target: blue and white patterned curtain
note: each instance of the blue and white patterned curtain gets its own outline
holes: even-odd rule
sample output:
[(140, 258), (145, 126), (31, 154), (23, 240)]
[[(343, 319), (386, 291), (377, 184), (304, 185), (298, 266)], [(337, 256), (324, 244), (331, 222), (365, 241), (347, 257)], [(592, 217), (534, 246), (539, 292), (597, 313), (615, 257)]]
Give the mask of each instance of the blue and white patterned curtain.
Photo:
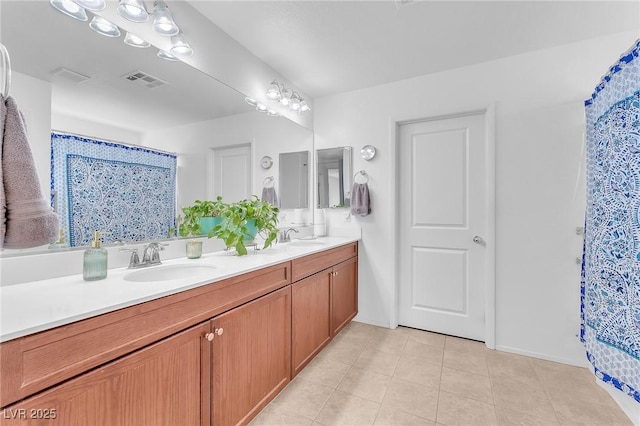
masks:
[(640, 402), (640, 73), (640, 39), (605, 75), (590, 99), (585, 101), (587, 146), (587, 206), (581, 289), (581, 309), (582, 313), (581, 338), (585, 346), (588, 359), (593, 366), (596, 376)]
[(93, 231), (100, 230), (108, 232), (101, 239), (107, 244), (119, 240), (130, 242), (155, 240), (167, 238), (170, 230), (175, 224), (176, 164), (176, 155), (139, 146), (134, 146), (75, 135), (52, 132), (51, 137), (51, 190), (55, 196), (52, 203), (60, 218), (60, 227), (68, 229), (70, 246), (88, 246), (92, 239)]

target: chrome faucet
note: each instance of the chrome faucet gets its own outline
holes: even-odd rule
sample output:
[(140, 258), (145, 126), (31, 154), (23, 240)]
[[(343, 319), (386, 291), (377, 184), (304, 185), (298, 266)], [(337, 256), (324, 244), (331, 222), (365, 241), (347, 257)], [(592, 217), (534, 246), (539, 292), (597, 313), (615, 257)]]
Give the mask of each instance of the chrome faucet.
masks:
[(118, 251), (125, 252), (131, 252), (131, 254), (128, 268), (132, 269), (145, 267), (162, 264), (161, 263), (159, 251), (164, 250), (164, 245), (157, 242), (152, 242), (143, 248), (143, 257), (141, 262), (140, 260), (137, 248), (122, 248)]
[(293, 228), (289, 228), (289, 229), (281, 231), (280, 236), (280, 242), (289, 242), (291, 241), (290, 236), (291, 231), (296, 232), (294, 233), (299, 233), (299, 231), (297, 229)]

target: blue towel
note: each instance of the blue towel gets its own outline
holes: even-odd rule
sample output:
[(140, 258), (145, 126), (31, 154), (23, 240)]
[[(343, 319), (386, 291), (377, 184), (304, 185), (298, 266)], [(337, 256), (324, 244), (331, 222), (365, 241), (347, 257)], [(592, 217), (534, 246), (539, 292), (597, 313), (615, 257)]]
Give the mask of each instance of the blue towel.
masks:
[(354, 183), (352, 190), (351, 197), (351, 214), (356, 215), (365, 216), (371, 213), (371, 203), (369, 189), (367, 183)]

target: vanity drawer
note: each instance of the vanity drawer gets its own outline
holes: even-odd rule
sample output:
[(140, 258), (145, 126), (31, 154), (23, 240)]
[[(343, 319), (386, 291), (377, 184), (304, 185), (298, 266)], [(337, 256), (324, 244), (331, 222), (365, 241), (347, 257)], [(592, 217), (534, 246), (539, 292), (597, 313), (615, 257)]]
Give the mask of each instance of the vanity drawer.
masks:
[(0, 408), (5, 406), (72, 377), (173, 334), (228, 310), (285, 286), (291, 283), (290, 262), (283, 263), (172, 295), (13, 340), (0, 344), (0, 373), (2, 380), (0, 387)]
[(331, 267), (343, 261), (351, 258), (357, 256), (358, 252), (358, 243), (354, 242), (349, 244), (293, 260), (292, 263), (292, 281), (295, 282), (329, 267)]

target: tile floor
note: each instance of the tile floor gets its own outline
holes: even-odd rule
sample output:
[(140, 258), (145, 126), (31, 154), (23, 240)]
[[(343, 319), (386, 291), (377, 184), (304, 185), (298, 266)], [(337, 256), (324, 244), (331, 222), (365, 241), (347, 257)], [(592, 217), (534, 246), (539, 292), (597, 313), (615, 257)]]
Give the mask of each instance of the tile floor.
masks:
[(392, 330), (352, 322), (252, 421), (251, 426), (266, 425), (473, 425), (633, 425), (605, 391), (598, 386), (590, 372), (586, 369), (486, 349), (483, 343), (402, 327)]

